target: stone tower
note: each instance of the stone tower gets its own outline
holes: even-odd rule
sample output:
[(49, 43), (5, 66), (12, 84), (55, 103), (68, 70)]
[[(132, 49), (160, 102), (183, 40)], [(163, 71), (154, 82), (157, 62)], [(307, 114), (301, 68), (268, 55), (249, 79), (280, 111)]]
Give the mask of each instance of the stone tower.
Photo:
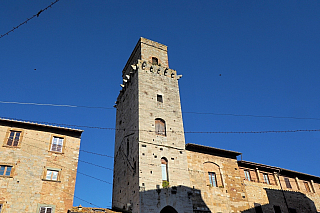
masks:
[(185, 142), (178, 83), (179, 76), (176, 71), (169, 68), (168, 61), (167, 46), (144, 38), (140, 38), (122, 72), (123, 83), (121, 85), (122, 89), (117, 99), (115, 107), (117, 108), (114, 162), (113, 195), (112, 205), (114, 209), (124, 209), (134, 212), (166, 212), (164, 211), (192, 212), (192, 205), (188, 200), (188, 194), (185, 186), (189, 186), (189, 177), (185, 147)]

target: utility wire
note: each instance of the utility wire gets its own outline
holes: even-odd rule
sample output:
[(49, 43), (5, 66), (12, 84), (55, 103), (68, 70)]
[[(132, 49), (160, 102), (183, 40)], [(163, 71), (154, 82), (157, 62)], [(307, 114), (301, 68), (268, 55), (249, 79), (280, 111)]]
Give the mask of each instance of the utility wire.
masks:
[[(243, 117), (250, 117), (265, 118), (269, 118), (288, 119), (309, 120), (320, 120), (320, 118), (301, 117), (283, 116), (262, 115), (244, 114), (223, 113), (203, 112), (194, 112), (192, 111), (188, 112), (184, 112), (184, 111), (181, 113), (186, 114), (190, 114), (209, 115), (230, 116)], [(4, 101), (0, 101), (0, 103), (7, 104), (29, 105), (44, 106), (62, 107), (77, 108), (83, 108), (102, 109), (115, 109), (111, 107), (91, 106), (83, 106), (63, 104), (49, 104), (38, 103), (18, 102), (14, 102)]]
[(27, 105), (45, 106), (62, 107), (79, 108), (87, 108), (104, 109), (115, 109), (113, 108), (104, 107), (86, 106), (69, 105), (65, 104), (51, 104), (35, 103), (19, 102), (12, 102), (4, 101), (0, 101), (0, 103), (8, 104), (12, 104)]
[(55, 1), (50, 4), (50, 5), (43, 9), (42, 9), (36, 14), (29, 18), (25, 21), (21, 23), (17, 26), (10, 30), (4, 34), (0, 35), (0, 39), (1, 38), (7, 35), (17, 29), (21, 26), (25, 24), (32, 19), (36, 17), (40, 17), (39, 16), (42, 12), (46, 10), (55, 4), (59, 1), (61, 0), (55, 0)]
[[(256, 131), (165, 131), (168, 133), (176, 133), (195, 134), (256, 134), (277, 133), (287, 133), (308, 132), (319, 132), (320, 130), (320, 129), (300, 129), (296, 130), (276, 130)], [(37, 123), (41, 123), (51, 125), (67, 126), (71, 127), (86, 128), (90, 128), (104, 130), (114, 130), (125, 131), (125, 129), (120, 129), (104, 127), (95, 126), (77, 125), (63, 124), (55, 123), (43, 122), (33, 121), (31, 122)], [(128, 131), (141, 132), (157, 132), (154, 130), (138, 130), (128, 129)], [(14, 118), (3, 117), (1, 118), (12, 120), (19, 120)]]

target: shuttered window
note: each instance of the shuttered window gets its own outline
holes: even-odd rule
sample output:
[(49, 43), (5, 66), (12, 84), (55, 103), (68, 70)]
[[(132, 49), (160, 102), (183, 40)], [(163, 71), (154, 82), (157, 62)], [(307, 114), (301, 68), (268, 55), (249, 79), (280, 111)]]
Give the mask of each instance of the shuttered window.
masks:
[(159, 118), (158, 118), (156, 119), (155, 120), (155, 132), (157, 135), (161, 135), (166, 136), (166, 128), (165, 121)]

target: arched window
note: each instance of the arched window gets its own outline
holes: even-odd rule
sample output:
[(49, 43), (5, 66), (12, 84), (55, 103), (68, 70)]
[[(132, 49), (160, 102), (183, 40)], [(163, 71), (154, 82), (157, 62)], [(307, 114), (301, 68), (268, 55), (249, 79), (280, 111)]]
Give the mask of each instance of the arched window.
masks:
[(155, 131), (156, 135), (159, 135), (166, 136), (166, 128), (165, 121), (162, 119), (158, 118), (156, 119), (155, 120)]
[(169, 181), (168, 174), (168, 160), (164, 157), (161, 158), (161, 163), (162, 177), (162, 181)]
[(154, 65), (158, 65), (158, 58), (154, 57), (152, 57), (152, 64)]

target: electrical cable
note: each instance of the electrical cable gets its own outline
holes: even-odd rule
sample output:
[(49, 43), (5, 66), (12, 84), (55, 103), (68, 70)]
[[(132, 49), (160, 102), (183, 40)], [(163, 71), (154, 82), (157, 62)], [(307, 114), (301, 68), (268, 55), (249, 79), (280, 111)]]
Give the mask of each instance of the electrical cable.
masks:
[(55, 1), (50, 4), (50, 5), (43, 9), (42, 9), (36, 14), (29, 18), (25, 21), (21, 23), (17, 26), (10, 30), (4, 34), (0, 35), (0, 39), (1, 38), (7, 35), (17, 29), (21, 26), (25, 24), (32, 19), (36, 17), (40, 17), (39, 16), (42, 12), (46, 10), (55, 4), (59, 1), (61, 0), (55, 0)]
[[(203, 112), (195, 112), (189, 111), (191, 112), (186, 112), (182, 111), (183, 114), (194, 114), (211, 115), (230, 116), (244, 117), (248, 117), (267, 118), (271, 118), (286, 119), (290, 119), (309, 120), (320, 120), (320, 118), (301, 117), (283, 116), (262, 115), (244, 114), (223, 113)], [(16, 102), (0, 101), (0, 103), (9, 104), (31, 105), (44, 106), (66, 107), (77, 108), (84, 108), (103, 109), (115, 109), (110, 107), (90, 106), (82, 106), (62, 104), (50, 104), (34, 103), (20, 102)], [(171, 112), (173, 111), (169, 111), (167, 112)]]
[[(320, 131), (320, 129), (300, 129), (296, 130), (275, 130), (255, 131), (167, 131), (167, 133), (176, 133), (195, 134), (255, 134), (276, 133), (287, 133), (308, 132), (316, 132)], [(81, 125), (65, 124), (56, 123), (44, 122), (32, 121), (32, 122), (40, 124), (41, 123), (49, 125), (54, 125), (65, 126), (83, 128), (91, 128), (103, 130), (116, 130), (125, 131), (125, 129), (120, 129), (104, 127), (94, 126)], [(136, 130), (130, 129), (127, 131), (142, 132), (155, 132), (157, 131), (151, 130)], [(4, 117), (0, 117), (0, 119), (2, 118), (12, 120), (17, 120), (19, 119)]]

